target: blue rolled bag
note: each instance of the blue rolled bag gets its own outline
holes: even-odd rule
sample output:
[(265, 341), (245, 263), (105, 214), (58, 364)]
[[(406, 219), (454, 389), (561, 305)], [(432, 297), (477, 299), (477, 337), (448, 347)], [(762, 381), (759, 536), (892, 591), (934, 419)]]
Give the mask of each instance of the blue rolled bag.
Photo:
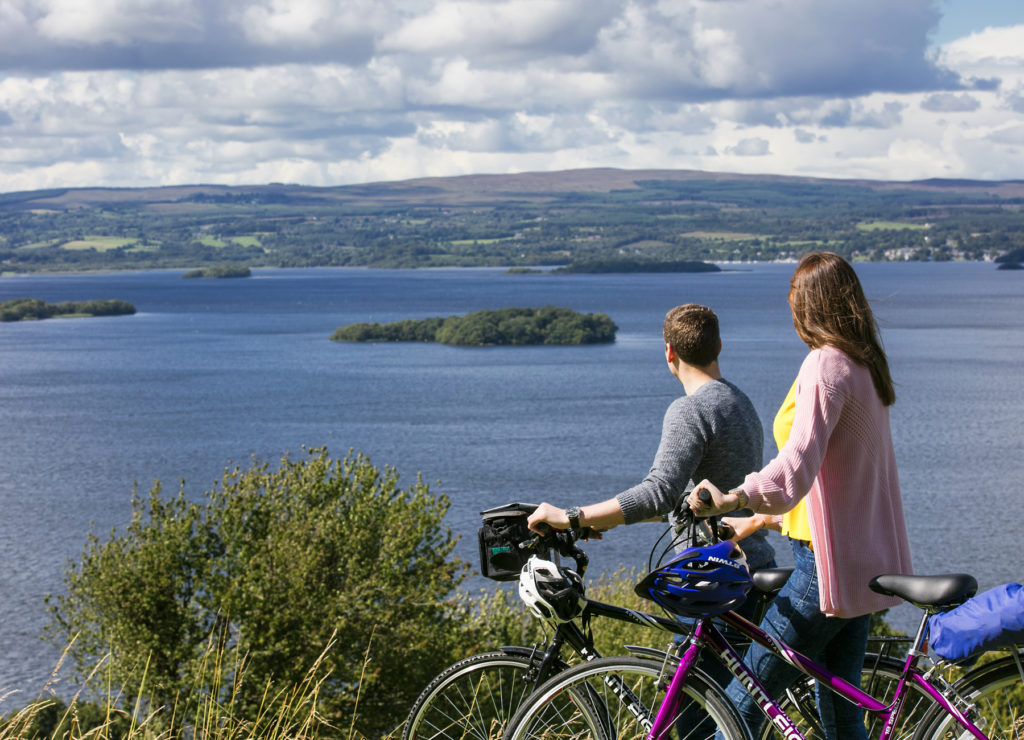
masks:
[(929, 642), (932, 649), (939, 657), (948, 660), (958, 660), (981, 652), (1024, 643), (1024, 586), (1018, 583), (1008, 583), (978, 594), (955, 609), (929, 617)]

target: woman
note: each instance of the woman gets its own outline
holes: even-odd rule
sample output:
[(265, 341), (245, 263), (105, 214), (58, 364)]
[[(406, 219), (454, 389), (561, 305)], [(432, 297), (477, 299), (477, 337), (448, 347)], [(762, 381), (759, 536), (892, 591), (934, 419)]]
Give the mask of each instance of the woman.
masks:
[[(818, 251), (802, 258), (792, 278), (788, 298), (796, 331), (810, 349), (796, 380), (794, 418), (789, 437), (777, 457), (762, 470), (748, 475), (741, 486), (724, 494), (707, 481), (698, 484), (687, 501), (699, 516), (727, 513), (743, 507), (771, 517), (756, 517), (761, 524), (775, 526), (783, 514), (805, 497), (811, 542), (792, 538), (795, 571), (760, 626), (853, 684), (858, 685), (869, 629), (870, 613), (893, 606), (898, 600), (876, 594), (867, 587), (871, 578), (882, 573), (911, 573), (911, 562), (889, 421), (889, 408), (895, 399), (893, 384), (874, 318), (853, 267), (838, 255)], [(827, 739), (841, 740), (866, 738), (862, 710), (824, 690), (819, 693), (819, 708)], [(773, 695), (790, 685), (797, 672), (757, 644), (748, 650), (747, 662)], [(728, 689), (752, 731), (759, 727), (765, 716), (735, 679)], [(711, 491), (712, 503), (703, 505), (696, 495), (701, 488)]]

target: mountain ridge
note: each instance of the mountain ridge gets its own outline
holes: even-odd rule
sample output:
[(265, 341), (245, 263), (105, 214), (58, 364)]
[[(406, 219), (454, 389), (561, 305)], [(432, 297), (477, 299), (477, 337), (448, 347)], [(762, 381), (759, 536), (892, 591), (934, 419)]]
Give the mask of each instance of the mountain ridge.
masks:
[(274, 183), (246, 185), (200, 184), (141, 187), (111, 187), (97, 186), (0, 193), (0, 210), (42, 209), (61, 210), (131, 204), (153, 207), (169, 204), (201, 203), (203, 198), (247, 195), (303, 197), (311, 202), (377, 206), (388, 205), (478, 205), (500, 202), (543, 201), (567, 193), (603, 193), (640, 189), (639, 183), (655, 181), (726, 181), (760, 183), (794, 183), (858, 187), (876, 190), (909, 190), (987, 194), (999, 199), (1024, 197), (1024, 180), (995, 181), (935, 178), (903, 181), (719, 172), (699, 170), (587, 168), (555, 171), (499, 174), (483, 173), (329, 186)]

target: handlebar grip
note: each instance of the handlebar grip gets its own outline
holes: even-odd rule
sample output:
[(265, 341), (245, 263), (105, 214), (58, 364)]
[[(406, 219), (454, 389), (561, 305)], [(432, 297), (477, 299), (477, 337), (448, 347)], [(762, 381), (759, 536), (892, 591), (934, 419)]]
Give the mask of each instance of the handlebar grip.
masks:
[(698, 493), (698, 498), (701, 502), (705, 504), (709, 504), (712, 502), (713, 498), (709, 490), (705, 489), (701, 489)]

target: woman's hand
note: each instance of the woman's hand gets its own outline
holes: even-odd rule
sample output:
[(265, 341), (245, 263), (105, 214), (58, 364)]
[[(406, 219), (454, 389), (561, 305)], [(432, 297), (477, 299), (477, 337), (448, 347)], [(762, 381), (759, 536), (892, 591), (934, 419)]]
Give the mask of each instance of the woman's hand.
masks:
[(781, 531), (781, 517), (764, 514), (755, 514), (748, 517), (723, 517), (720, 521), (724, 524), (729, 524), (733, 529), (736, 535), (730, 539), (736, 541), (745, 538), (757, 531), (764, 528)]
[(723, 517), (720, 523), (730, 525), (734, 532), (734, 536), (730, 538), (731, 541), (736, 542), (747, 537), (762, 528), (761, 515), (756, 515), (749, 517)]
[[(696, 516), (701, 518), (730, 513), (740, 508), (740, 497), (734, 493), (724, 493), (708, 480), (704, 480), (693, 488), (687, 499), (687, 503)], [(705, 503), (700, 500), (699, 493), (704, 490), (708, 491), (711, 495), (711, 502)]]

